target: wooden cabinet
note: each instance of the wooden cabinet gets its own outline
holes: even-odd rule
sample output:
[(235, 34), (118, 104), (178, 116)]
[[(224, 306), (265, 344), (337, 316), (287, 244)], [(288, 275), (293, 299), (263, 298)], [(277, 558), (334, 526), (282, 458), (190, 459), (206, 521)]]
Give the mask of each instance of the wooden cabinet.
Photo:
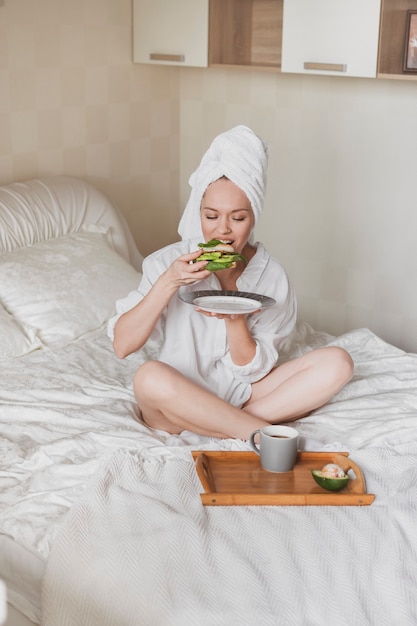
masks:
[(133, 0), (133, 58), (135, 62), (146, 63), (206, 67), (208, 63), (208, 0)]
[(282, 72), (321, 74), (364, 77), (375, 77), (377, 73), (378, 43), (379, 37), (380, 6), (381, 0), (284, 0), (282, 47)]
[(251, 67), (285, 72), (366, 77), (417, 79), (417, 73), (403, 73), (403, 64), (408, 10), (417, 10), (417, 0), (176, 0), (133, 0), (133, 52), (135, 62), (202, 67), (215, 66)]
[(417, 10), (417, 0), (383, 0), (382, 5), (379, 54), (378, 71), (378, 77), (382, 78), (417, 79), (417, 74), (409, 74), (403, 72), (404, 51), (405, 47), (407, 20), (407, 15), (409, 10)]
[(282, 14), (283, 0), (210, 0), (209, 35), (209, 65), (226, 65), (271, 68), (280, 68), (281, 62), (281, 48)]

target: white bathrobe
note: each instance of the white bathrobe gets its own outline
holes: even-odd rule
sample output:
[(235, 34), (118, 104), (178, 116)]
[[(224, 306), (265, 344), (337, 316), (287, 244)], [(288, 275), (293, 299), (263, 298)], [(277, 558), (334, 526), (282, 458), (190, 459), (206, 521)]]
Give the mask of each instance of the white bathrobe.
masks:
[[(211, 317), (207, 317), (195, 311), (193, 306), (182, 301), (178, 293), (173, 296), (154, 329), (151, 338), (161, 346), (158, 359), (176, 368), (189, 378), (236, 406), (240, 406), (251, 396), (251, 383), (263, 378), (276, 364), (279, 350), (294, 327), (296, 319), (296, 300), (284, 269), (277, 260), (270, 256), (262, 244), (258, 243), (256, 253), (249, 262), (237, 282), (238, 290), (272, 297), (276, 301), (276, 305), (248, 317), (248, 326), (257, 346), (256, 353), (251, 362), (243, 366), (235, 365), (230, 357), (224, 321)], [(112, 339), (114, 326), (119, 316), (137, 304), (146, 294), (157, 279), (172, 263), (178, 256), (197, 250), (198, 238), (172, 244), (148, 256), (143, 263), (143, 277), (137, 291), (132, 292), (125, 298), (116, 302), (117, 314), (109, 323), (109, 334)], [(217, 278), (214, 273), (206, 279), (183, 289), (192, 290), (204, 290), (221, 289)]]

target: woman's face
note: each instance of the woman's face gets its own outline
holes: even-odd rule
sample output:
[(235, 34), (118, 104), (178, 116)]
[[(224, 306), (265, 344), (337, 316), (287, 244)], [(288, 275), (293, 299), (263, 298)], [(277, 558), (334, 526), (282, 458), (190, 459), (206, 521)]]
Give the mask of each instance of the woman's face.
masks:
[(232, 245), (236, 252), (241, 253), (247, 243), (254, 224), (254, 217), (250, 202), (246, 195), (241, 189), (228, 179), (222, 178), (208, 185), (202, 199), (201, 208), (201, 221), (203, 234), (206, 242), (212, 239), (218, 239)]

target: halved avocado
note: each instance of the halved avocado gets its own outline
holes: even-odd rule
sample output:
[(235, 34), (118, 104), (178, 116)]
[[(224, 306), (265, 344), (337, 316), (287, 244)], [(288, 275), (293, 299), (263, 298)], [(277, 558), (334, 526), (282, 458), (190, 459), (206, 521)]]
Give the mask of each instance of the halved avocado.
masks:
[(316, 483), (323, 488), (329, 491), (338, 491), (344, 488), (348, 483), (350, 478), (347, 474), (343, 477), (336, 478), (332, 477), (324, 476), (321, 470), (311, 470), (312, 475)]

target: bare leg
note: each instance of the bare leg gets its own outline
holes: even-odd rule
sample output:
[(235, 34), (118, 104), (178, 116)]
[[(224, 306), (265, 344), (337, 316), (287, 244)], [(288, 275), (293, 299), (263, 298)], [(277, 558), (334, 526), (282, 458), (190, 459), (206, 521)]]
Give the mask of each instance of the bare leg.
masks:
[(327, 347), (314, 350), (281, 365), (273, 370), (263, 379), (252, 385), (253, 391), (250, 399), (243, 409), (255, 416), (259, 416), (271, 423), (275, 423), (291, 421), (304, 416), (324, 404), (344, 386), (351, 378), (353, 374), (353, 363), (349, 354), (343, 349), (336, 347)]
[(177, 434), (186, 429), (201, 435), (223, 438), (238, 438), (246, 440), (254, 430), (261, 428), (270, 423), (288, 422), (304, 416), (325, 403), (350, 380), (353, 372), (353, 365), (350, 355), (345, 351), (336, 347), (329, 347), (313, 351), (276, 368), (262, 380), (252, 385), (253, 390), (251, 398), (241, 410), (233, 406), (192, 382), (175, 369), (163, 363), (155, 361), (146, 362), (137, 370), (134, 380), (134, 391), (144, 419), (150, 427)]
[(267, 425), (266, 421), (231, 405), (210, 392), (195, 384), (169, 365), (156, 361), (149, 361), (140, 366), (135, 375), (134, 382), (134, 391), (144, 420), (150, 427), (177, 434), (186, 429), (201, 435), (223, 438), (238, 438), (246, 440), (254, 430), (261, 428)]

